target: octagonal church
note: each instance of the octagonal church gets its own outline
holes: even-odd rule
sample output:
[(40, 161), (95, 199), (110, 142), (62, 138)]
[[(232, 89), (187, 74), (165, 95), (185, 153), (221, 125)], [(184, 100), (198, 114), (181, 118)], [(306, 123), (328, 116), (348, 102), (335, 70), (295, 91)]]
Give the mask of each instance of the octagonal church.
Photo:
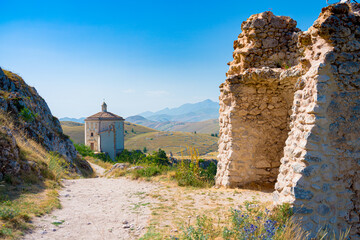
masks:
[(90, 116), (85, 119), (85, 145), (89, 146), (93, 151), (107, 153), (111, 159), (115, 160), (116, 155), (121, 152), (124, 148), (124, 119), (117, 115), (107, 111), (107, 106), (105, 102), (103, 102), (102, 107), (102, 111)]

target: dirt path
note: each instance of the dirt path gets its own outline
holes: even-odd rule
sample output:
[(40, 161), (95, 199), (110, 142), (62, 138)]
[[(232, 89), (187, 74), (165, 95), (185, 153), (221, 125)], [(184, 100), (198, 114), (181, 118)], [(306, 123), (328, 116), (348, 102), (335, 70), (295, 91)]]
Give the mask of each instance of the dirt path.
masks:
[[(60, 199), (63, 208), (43, 217), (34, 219), (35, 228), (31, 234), (26, 235), (23, 239), (70, 239), (104, 239), (108, 240), (117, 239), (137, 239), (147, 232), (147, 228), (164, 237), (179, 236), (184, 223), (196, 223), (196, 216), (205, 215), (217, 220), (220, 225), (228, 221), (229, 209), (234, 208), (239, 209), (247, 200), (253, 204), (262, 203), (271, 203), (271, 192), (234, 189), (200, 189), (179, 187), (173, 182), (164, 181), (158, 182), (133, 181), (125, 178), (110, 179), (99, 177), (90, 179), (64, 180), (65, 187), (60, 193)], [(103, 176), (105, 170), (97, 165), (91, 164), (98, 176)]]
[[(65, 186), (60, 193), (60, 197), (62, 209), (56, 210), (49, 215), (39, 218), (35, 218), (33, 221), (35, 228), (30, 234), (25, 235), (24, 239), (105, 239), (137, 239), (146, 232), (146, 229), (151, 212), (150, 206), (157, 200), (146, 195), (154, 191), (159, 187), (155, 184), (146, 182), (134, 181), (123, 178), (116, 179), (98, 178), (89, 179), (65, 180), (64, 183)], [(101, 167), (96, 166), (96, 170), (101, 171)], [(98, 175), (103, 175), (99, 171)]]
[(100, 177), (103, 176), (106, 170), (98, 165), (94, 164), (90, 162), (89, 163), (93, 169), (96, 173), (96, 175)]

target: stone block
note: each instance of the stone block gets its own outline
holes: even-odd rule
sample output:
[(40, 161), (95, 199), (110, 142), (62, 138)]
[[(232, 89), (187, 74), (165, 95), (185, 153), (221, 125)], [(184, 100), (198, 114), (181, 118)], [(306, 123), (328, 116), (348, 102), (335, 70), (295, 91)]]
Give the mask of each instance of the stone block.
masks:
[(314, 195), (311, 191), (303, 189), (303, 188), (298, 187), (294, 187), (293, 189), (295, 196), (295, 198), (300, 199), (310, 200), (312, 199)]
[(324, 216), (328, 215), (330, 213), (330, 209), (329, 206), (328, 206), (325, 204), (321, 204), (317, 207), (316, 211), (319, 215)]
[(271, 167), (271, 163), (265, 160), (260, 160), (262, 161), (256, 161), (255, 166), (257, 168), (267, 168)]
[(352, 62), (348, 61), (350, 62), (341, 63), (339, 67), (339, 72), (345, 74), (353, 74), (359, 72), (360, 68), (360, 63), (351, 61)]
[(308, 177), (312, 177), (312, 176), (316, 175), (319, 168), (319, 166), (317, 165), (309, 165), (311, 166), (306, 166), (308, 167), (304, 168), (302, 172), (304, 176)]
[(320, 186), (316, 184), (312, 184), (311, 187), (315, 190), (319, 190), (322, 188)]
[(313, 154), (308, 152), (305, 156), (304, 159), (306, 161), (309, 163), (318, 163), (322, 162), (322, 158), (320, 156), (314, 155)]

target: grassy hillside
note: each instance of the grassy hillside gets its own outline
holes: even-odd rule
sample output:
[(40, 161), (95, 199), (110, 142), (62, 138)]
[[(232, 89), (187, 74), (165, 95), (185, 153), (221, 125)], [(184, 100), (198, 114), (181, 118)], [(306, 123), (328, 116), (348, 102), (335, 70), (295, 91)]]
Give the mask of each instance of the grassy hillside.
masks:
[(128, 120), (126, 121), (136, 124), (152, 128), (161, 131), (175, 131), (188, 132), (192, 132), (196, 131), (198, 133), (207, 133), (209, 134), (214, 133), (214, 134), (219, 132), (219, 126), (218, 119), (212, 119), (204, 121), (198, 122), (188, 122), (172, 121), (168, 121), (162, 122), (152, 121), (141, 116), (132, 116), (125, 119)]
[(208, 120), (200, 122), (183, 122), (173, 126), (171, 126), (171, 128), (165, 130), (172, 131), (191, 132), (197, 131), (195, 132), (200, 133), (210, 133), (208, 134), (214, 133), (218, 133), (219, 131), (219, 124), (218, 119), (212, 119)]
[(73, 122), (61, 122), (61, 124), (64, 134), (68, 135), (72, 141), (73, 140), (75, 143), (82, 144), (84, 143), (84, 124)]
[[(74, 142), (80, 144), (84, 144), (84, 137), (85, 139), (84, 130), (84, 124), (75, 122), (67, 121), (61, 121), (61, 123), (64, 133), (69, 136)], [(125, 140), (126, 140), (140, 134), (151, 132), (156, 132), (158, 131), (150, 128), (135, 124), (127, 122), (126, 121), (124, 125), (125, 131)]]
[(186, 147), (194, 147), (199, 150), (199, 154), (203, 155), (207, 153), (217, 151), (217, 145), (218, 137), (212, 137), (208, 134), (199, 134), (180, 132), (148, 132), (150, 133), (141, 134), (133, 137), (125, 141), (125, 148), (130, 150), (134, 149), (138, 149), (142, 150), (145, 146), (149, 152), (157, 150), (160, 148), (164, 150), (168, 153), (171, 152), (175, 155), (180, 155), (182, 151), (186, 151)]
[(135, 136), (146, 133), (153, 132), (158, 132), (157, 130), (147, 127), (141, 125), (135, 124), (128, 122), (125, 121), (124, 125), (125, 131), (125, 141)]
[[(156, 150), (160, 148), (164, 150), (168, 153), (171, 152), (175, 155), (180, 155), (183, 150), (188, 146), (194, 147), (198, 149), (201, 155), (211, 152), (217, 151), (217, 144), (218, 138), (210, 136), (210, 134), (206, 134), (196, 133), (198, 134), (183, 132), (165, 132), (159, 131), (133, 123), (125, 122), (125, 148), (130, 150), (137, 149), (143, 150), (145, 146), (149, 152)], [(84, 143), (84, 124), (73, 122), (67, 122), (65, 121), (61, 123), (64, 133), (69, 136), (76, 143)]]

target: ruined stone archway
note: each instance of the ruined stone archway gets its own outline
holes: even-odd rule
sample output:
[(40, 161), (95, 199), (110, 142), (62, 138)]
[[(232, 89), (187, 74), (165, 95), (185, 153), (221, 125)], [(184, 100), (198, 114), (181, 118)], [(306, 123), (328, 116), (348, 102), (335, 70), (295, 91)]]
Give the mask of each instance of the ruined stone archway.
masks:
[(305, 230), (316, 233), (318, 228), (325, 225), (336, 232), (345, 231), (349, 226), (353, 237), (360, 237), (360, 113), (360, 41), (360, 25), (359, 4), (336, 4), (323, 9), (318, 19), (308, 31), (302, 32), (296, 28), (296, 22), (288, 17), (278, 17), (269, 12), (254, 15), (242, 24), (242, 32), (234, 43), (234, 59), (230, 64), (225, 83), (220, 85), (220, 131), (218, 172), (215, 184), (229, 187), (245, 186), (254, 183), (262, 185), (275, 183), (274, 203), (278, 204), (286, 202), (291, 203)]
[(247, 21), (242, 24), (242, 32), (234, 43), (234, 59), (230, 64), (230, 68), (227, 74), (228, 78), (220, 87), (220, 132), (219, 155), (220, 160), (218, 169), (217, 184), (230, 187), (239, 186), (245, 186), (253, 183), (262, 185), (275, 184), (285, 143), (289, 130), (289, 125), (294, 93), (295, 78), (301, 74), (300, 69), (292, 69), (288, 71), (286, 69), (298, 63), (297, 37), (300, 30), (296, 28), (296, 22), (288, 17), (278, 17), (269, 12), (264, 13), (251, 16)]

